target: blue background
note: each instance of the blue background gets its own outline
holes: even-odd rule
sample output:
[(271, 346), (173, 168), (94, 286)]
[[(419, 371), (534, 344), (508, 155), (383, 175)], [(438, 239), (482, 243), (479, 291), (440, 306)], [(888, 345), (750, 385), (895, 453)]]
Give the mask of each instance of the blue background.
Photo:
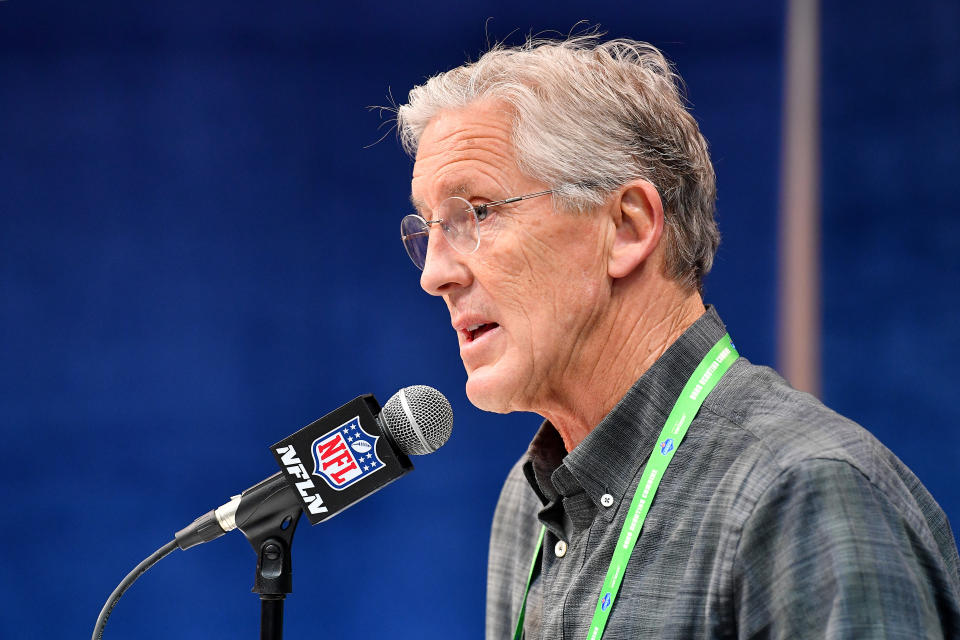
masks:
[[(294, 594), (287, 600), (287, 636), (482, 637), (487, 531), (501, 480), (540, 422), (535, 415), (490, 416), (468, 405), (455, 337), (442, 303), (424, 294), (397, 237), (398, 220), (407, 210), (411, 162), (400, 151), (386, 113), (368, 109), (483, 50), (488, 37), (516, 42), (526, 31), (569, 30), (581, 18), (601, 25), (611, 34), (653, 41), (677, 63), (716, 163), (723, 244), (706, 288), (744, 355), (774, 366), (778, 190), (784, 8), (775, 2), (639, 4), (605, 1), (586, 4), (317, 2), (57, 2), (6, 0), (0, 4), (0, 409), (3, 442), (2, 637), (70, 638), (89, 634), (103, 601), (127, 571), (197, 516), (274, 471), (267, 446), (360, 393), (374, 392), (382, 403), (402, 385), (430, 383), (450, 397), (457, 419), (452, 440), (437, 454), (415, 460), (418, 471), (321, 527), (300, 526), (295, 547)], [(915, 470), (957, 525), (960, 499), (954, 483), (960, 455), (956, 385), (960, 220), (955, 193), (960, 164), (960, 6), (953, 0), (825, 3), (823, 19), (823, 396), (828, 405), (866, 425)], [(256, 637), (259, 607), (252, 586), (255, 554), (236, 533), (162, 561), (127, 593), (109, 622), (106, 638)]]

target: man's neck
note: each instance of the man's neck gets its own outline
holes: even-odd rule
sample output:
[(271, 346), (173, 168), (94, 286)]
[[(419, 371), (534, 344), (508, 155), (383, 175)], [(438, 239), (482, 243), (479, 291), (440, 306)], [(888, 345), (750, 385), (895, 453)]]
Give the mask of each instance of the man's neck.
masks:
[(631, 387), (704, 312), (703, 300), (696, 291), (686, 291), (671, 282), (643, 294), (612, 305), (601, 331), (594, 332), (595, 338), (589, 349), (600, 357), (580, 359), (585, 368), (574, 365), (566, 378), (565, 388), (536, 412), (550, 421), (560, 434), (568, 452), (573, 450), (613, 408)]

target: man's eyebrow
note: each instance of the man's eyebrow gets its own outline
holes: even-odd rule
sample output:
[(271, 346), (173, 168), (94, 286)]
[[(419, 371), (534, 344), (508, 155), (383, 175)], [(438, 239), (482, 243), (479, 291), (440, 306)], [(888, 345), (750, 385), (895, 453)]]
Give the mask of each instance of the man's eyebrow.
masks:
[[(474, 184), (467, 182), (462, 182), (456, 184), (449, 188), (444, 189), (443, 194), (448, 197), (451, 196), (466, 196), (471, 194), (476, 191)], [(412, 205), (418, 212), (427, 209), (426, 205), (424, 201), (415, 197), (411, 192), (410, 197), (410, 201)]]

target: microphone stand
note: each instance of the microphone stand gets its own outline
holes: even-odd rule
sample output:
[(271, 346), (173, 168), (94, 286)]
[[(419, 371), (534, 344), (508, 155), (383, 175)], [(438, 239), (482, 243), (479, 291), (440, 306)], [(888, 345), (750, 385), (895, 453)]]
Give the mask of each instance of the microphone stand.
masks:
[(290, 488), (280, 472), (244, 492), (236, 514), (237, 528), (241, 530), (257, 554), (255, 583), (252, 592), (259, 594), (261, 603), (260, 630), (260, 640), (281, 640), (283, 633), (283, 611), (286, 594), (292, 593), (292, 566), (291, 551), (293, 535), (302, 513), (301, 503), (296, 492)]

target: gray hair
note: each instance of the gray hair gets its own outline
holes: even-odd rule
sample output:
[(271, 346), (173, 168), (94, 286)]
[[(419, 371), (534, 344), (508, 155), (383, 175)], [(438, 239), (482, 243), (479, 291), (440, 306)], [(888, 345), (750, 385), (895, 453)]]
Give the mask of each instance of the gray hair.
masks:
[(398, 134), (406, 152), (415, 157), (421, 135), (431, 119), (441, 111), (461, 108), (486, 98), (504, 101), (514, 113), (512, 139), (521, 172), (556, 189), (555, 200), (561, 210), (584, 212), (598, 207), (621, 185), (638, 178), (651, 182), (659, 190), (665, 209), (666, 275), (686, 286), (701, 288), (703, 276), (709, 272), (720, 237), (715, 221), (715, 177), (706, 142), (686, 108), (682, 82), (662, 53), (651, 44), (623, 39), (601, 42), (593, 33), (560, 41), (529, 38), (525, 44), (514, 48), (496, 45), (474, 62), (434, 76), (410, 91), (408, 101), (397, 110)]

